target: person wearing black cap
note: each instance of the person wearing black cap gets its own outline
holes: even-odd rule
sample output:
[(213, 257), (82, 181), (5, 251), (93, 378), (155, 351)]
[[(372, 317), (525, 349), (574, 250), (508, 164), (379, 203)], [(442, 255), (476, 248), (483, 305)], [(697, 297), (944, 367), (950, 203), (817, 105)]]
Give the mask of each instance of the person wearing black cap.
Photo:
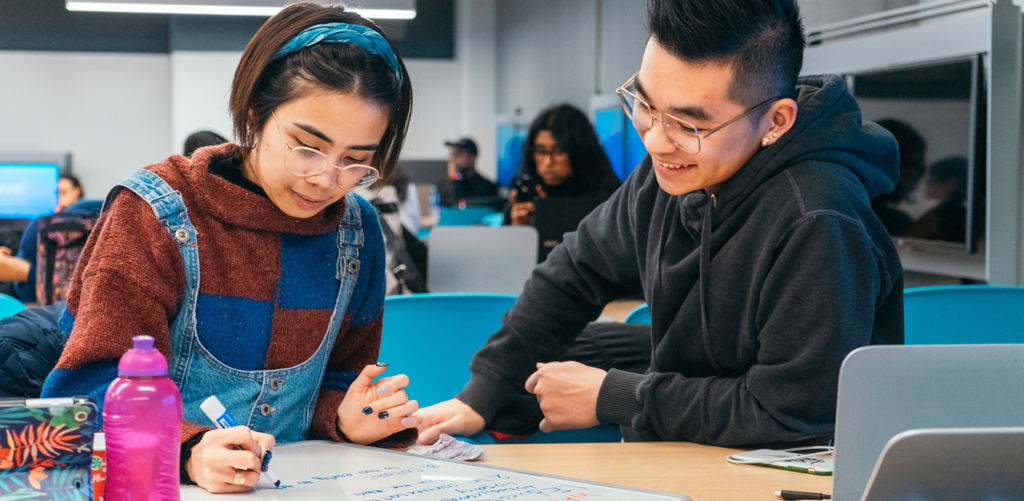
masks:
[(498, 195), (498, 188), (496, 184), (479, 175), (476, 171), (475, 165), (478, 151), (476, 143), (467, 136), (454, 142), (445, 142), (450, 149), (447, 176), (437, 182), (437, 186), (440, 197), (440, 205), (445, 207), (458, 206), (463, 199), (473, 206), (473, 199), (485, 200), (489, 201)]

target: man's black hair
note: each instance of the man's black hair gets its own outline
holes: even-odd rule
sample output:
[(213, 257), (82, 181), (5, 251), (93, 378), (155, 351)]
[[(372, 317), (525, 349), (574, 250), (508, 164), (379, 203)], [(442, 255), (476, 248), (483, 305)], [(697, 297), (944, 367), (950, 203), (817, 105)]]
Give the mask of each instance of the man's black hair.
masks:
[(669, 54), (691, 64), (724, 64), (733, 68), (734, 76), (727, 96), (733, 101), (750, 107), (774, 96), (795, 97), (795, 86), (802, 64), (806, 40), (796, 0), (650, 0), (648, 8), (648, 26), (651, 36)]

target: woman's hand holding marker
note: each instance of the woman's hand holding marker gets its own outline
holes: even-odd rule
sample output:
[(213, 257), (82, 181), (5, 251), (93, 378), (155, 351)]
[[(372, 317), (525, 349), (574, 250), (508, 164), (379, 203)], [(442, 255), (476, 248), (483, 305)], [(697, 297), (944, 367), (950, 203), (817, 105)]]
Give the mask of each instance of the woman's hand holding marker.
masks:
[[(271, 435), (253, 431), (243, 425), (230, 428), (210, 430), (205, 433), (199, 444), (193, 447), (191, 456), (186, 465), (186, 469), (191, 479), (201, 487), (212, 493), (248, 492), (258, 481), (261, 471), (263, 452), (272, 450), (275, 445), (275, 438)], [(235, 446), (239, 446), (244, 450), (238, 450)]]
[(350, 442), (363, 445), (372, 443), (409, 428), (416, 428), (419, 424), (419, 418), (410, 415), (419, 409), (418, 404), (415, 400), (409, 400), (404, 388), (409, 385), (409, 378), (405, 375), (383, 378), (375, 382), (372, 380), (386, 371), (387, 364), (368, 365), (351, 385), (338, 409), (338, 429)]

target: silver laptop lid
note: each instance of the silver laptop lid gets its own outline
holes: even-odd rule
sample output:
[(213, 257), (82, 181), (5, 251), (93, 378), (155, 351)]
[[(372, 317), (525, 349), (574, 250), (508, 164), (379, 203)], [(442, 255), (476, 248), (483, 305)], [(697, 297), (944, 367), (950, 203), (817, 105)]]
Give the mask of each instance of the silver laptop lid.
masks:
[(875, 463), (889, 439), (904, 431), (923, 428), (1008, 427), (1024, 425), (1024, 345), (1020, 344), (1004, 345), (880, 346), (859, 348), (848, 355), (841, 368), (839, 384), (836, 429), (836, 452), (832, 499), (839, 501), (856, 501), (861, 499)]
[(887, 443), (875, 466), (862, 501), (900, 501), (915, 500), (938, 501), (1004, 501), (1024, 499), (1024, 427), (1010, 428), (957, 428), (912, 430), (898, 434)]

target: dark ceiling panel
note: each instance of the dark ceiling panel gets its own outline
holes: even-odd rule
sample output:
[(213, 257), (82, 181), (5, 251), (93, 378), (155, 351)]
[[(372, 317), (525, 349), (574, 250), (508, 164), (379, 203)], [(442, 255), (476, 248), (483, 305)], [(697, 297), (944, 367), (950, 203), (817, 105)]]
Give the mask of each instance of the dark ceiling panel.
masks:
[[(206, 51), (241, 51), (266, 19), (255, 17), (191, 16), (109, 13), (71, 12), (66, 10), (64, 0), (0, 0), (0, 50), (18, 50), (165, 53), (175, 50)], [(382, 27), (393, 40), (403, 57), (454, 59), (455, 21), (454, 0), (417, 0), (417, 17), (409, 21), (381, 21)]]
[(0, 50), (80, 51), (99, 52), (167, 53), (169, 49), (169, 16), (164, 15), (73, 12), (66, 9), (64, 0), (0, 0)]

